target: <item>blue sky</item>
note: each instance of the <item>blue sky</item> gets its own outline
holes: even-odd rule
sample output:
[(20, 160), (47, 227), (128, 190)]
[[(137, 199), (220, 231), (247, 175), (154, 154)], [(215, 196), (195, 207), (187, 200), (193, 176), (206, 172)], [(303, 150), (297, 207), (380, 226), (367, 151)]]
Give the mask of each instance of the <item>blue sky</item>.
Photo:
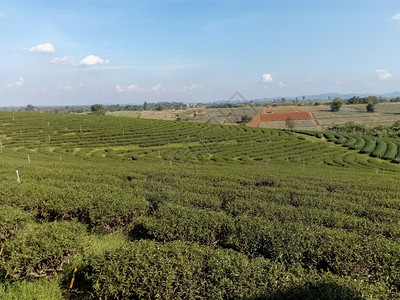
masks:
[(392, 0), (245, 0), (140, 0), (56, 0), (52, 1), (0, 0), (0, 105), (69, 105), (103, 103), (119, 104), (164, 101), (204, 102), (227, 99), (238, 90), (248, 99), (271, 97), (284, 97), (333, 92), (344, 93), (385, 93), (400, 90), (400, 2)]

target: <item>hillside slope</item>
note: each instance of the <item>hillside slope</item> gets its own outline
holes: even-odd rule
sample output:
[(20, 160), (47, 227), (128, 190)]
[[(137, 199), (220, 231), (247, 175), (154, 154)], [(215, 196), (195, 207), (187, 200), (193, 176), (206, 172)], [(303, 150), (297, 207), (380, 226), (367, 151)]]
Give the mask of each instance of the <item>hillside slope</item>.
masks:
[(1, 112), (0, 117), (0, 137), (2, 144), (0, 156), (0, 244), (0, 299), (61, 299), (65, 296), (74, 266), (78, 268), (72, 299), (115, 299), (142, 298), (183, 299), (198, 298), (211, 299), (267, 298), (274, 299), (394, 299), (399, 297), (400, 229), (400, 201), (398, 165), (317, 138), (279, 130), (99, 116)]

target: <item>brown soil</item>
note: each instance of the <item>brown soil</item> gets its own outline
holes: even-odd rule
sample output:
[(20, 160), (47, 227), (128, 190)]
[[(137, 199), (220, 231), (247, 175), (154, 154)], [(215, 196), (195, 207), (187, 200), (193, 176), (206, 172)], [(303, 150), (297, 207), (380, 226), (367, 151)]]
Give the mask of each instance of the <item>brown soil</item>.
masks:
[(314, 120), (313, 115), (309, 112), (300, 111), (297, 107), (293, 106), (288, 106), (284, 107), (265, 108), (263, 114), (258, 114), (254, 116), (252, 122), (247, 123), (247, 126), (254, 127), (260, 127), (260, 122), (286, 121), (288, 118), (292, 118), (296, 120)]
[(261, 122), (276, 121), (285, 121), (289, 118), (292, 118), (296, 120), (311, 120), (313, 119), (310, 113), (308, 112), (289, 112), (275, 113), (271, 112), (273, 113), (269, 113), (261, 115), (261, 119), (260, 117)]

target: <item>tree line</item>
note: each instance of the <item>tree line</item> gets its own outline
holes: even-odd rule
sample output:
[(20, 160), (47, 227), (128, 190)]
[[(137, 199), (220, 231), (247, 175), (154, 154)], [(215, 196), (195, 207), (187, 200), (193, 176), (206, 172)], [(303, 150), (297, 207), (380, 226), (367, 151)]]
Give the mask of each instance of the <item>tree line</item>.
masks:
[[(380, 102), (386, 102), (388, 101), (382, 98), (378, 98), (377, 96), (369, 96), (365, 97), (355, 96), (354, 97), (344, 100), (338, 97), (334, 98), (332, 102), (330, 105), (331, 111), (335, 112), (339, 111), (342, 105), (345, 104), (367, 104), (366, 107), (366, 111), (369, 112), (375, 112), (375, 106)], [(391, 98), (390, 103), (395, 101), (391, 101), (392, 99)]]

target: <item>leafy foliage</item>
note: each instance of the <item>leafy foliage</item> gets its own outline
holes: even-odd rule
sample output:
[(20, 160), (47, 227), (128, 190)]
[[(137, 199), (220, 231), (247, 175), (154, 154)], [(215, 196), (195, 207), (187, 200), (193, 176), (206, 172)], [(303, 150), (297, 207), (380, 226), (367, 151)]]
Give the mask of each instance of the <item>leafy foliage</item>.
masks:
[(141, 241), (122, 248), (89, 259), (88, 266), (87, 279), (92, 282), (94, 298), (123, 299), (141, 298), (186, 299), (196, 298), (207, 299), (225, 299), (254, 298), (265, 297), (275, 299), (286, 299), (290, 298), (313, 299), (319, 298), (332, 299), (361, 299), (360, 283), (356, 281), (342, 280), (331, 275), (325, 276), (315, 281), (317, 274), (312, 272), (307, 275), (299, 267), (294, 267), (288, 270), (281, 264), (261, 259), (250, 259), (233, 251), (201, 247), (195, 244), (187, 245), (181, 242), (162, 244), (145, 241)]
[(16, 279), (27, 277), (39, 277), (44, 276), (49, 273), (54, 273), (62, 270), (63, 265), (67, 262), (70, 257), (83, 250), (81, 245), (85, 232), (85, 228), (80, 224), (73, 222), (55, 222), (46, 224), (29, 224), (26, 228), (19, 231), (10, 239), (4, 243), (4, 252), (0, 260), (0, 274)]
[(94, 114), (103, 115), (105, 114), (105, 110), (103, 105), (99, 104), (95, 104), (91, 106), (91, 110)]
[(32, 214), (25, 212), (20, 209), (6, 205), (2, 205), (0, 212), (0, 247), (3, 242), (9, 238), (19, 230), (25, 228), (26, 225), (34, 220), (34, 216)]
[(330, 107), (332, 112), (336, 112), (340, 110), (340, 109), (343, 104), (342, 100), (339, 98), (335, 98), (335, 100), (334, 98)]
[[(0, 297), (26, 296), (26, 289), (36, 290), (39, 298), (46, 298), (66, 290), (74, 267), (79, 267), (72, 299), (171, 298), (177, 299), (198, 298), (218, 299), (255, 298), (284, 299), (399, 299), (400, 276), (398, 271), (399, 259), (400, 218), (399, 165), (393, 164), (398, 158), (398, 138), (378, 137), (356, 131), (303, 132), (154, 120), (130, 119), (91, 115), (70, 115), (18, 112), (0, 112), (0, 133), (3, 147), (0, 156), (0, 248), (4, 249), (0, 257)], [(19, 170), (22, 183), (17, 183), (15, 170)], [(32, 281), (26, 277), (45, 277)], [(395, 133), (396, 124), (389, 132)]]
[(375, 112), (375, 104), (371, 103), (368, 103), (366, 107), (367, 112)]

